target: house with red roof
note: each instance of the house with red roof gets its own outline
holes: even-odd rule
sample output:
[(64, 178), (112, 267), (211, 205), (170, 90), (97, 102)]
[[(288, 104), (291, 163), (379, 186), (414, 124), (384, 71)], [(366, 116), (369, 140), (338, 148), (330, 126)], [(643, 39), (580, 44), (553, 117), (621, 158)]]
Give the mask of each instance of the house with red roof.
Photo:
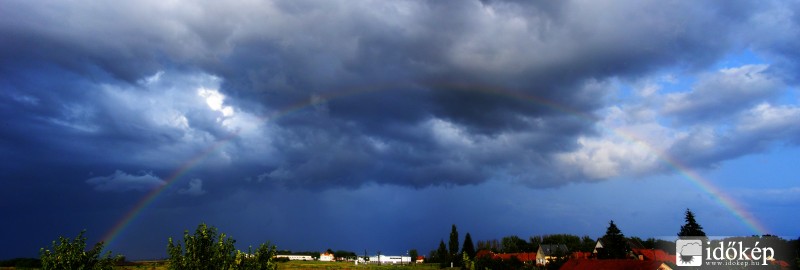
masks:
[(632, 249), (632, 254), (640, 260), (658, 261), (663, 262), (672, 262), (672, 263), (676, 262), (676, 255), (672, 255), (663, 250), (657, 249), (640, 249)]
[(506, 261), (515, 258), (520, 261), (527, 264), (531, 263), (535, 263), (537, 258), (537, 253), (529, 252), (531, 253), (495, 253), (488, 250), (481, 250), (476, 253), (476, 258), (489, 258), (493, 260), (499, 260)]
[(561, 266), (560, 270), (671, 270), (673, 269), (666, 264), (659, 261), (637, 260), (626, 260), (622, 259), (604, 260), (570, 259)]
[(592, 258), (592, 252), (591, 252), (576, 251), (571, 253), (570, 258), (575, 259), (588, 259)]
[(536, 264), (542, 266), (547, 264), (551, 261), (560, 258), (566, 258), (569, 254), (567, 246), (563, 244), (549, 245), (541, 244), (538, 249), (536, 255)]

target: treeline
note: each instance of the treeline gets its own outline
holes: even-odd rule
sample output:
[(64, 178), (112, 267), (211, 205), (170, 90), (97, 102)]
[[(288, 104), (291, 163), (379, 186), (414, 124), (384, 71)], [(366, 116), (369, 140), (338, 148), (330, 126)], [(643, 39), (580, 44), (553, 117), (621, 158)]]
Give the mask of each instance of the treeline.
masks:
[[(224, 270), (276, 270), (277, 266), (275, 262), (276, 247), (267, 242), (254, 249), (250, 247), (245, 251), (237, 250), (234, 246), (235, 240), (223, 233), (218, 232), (215, 227), (204, 224), (200, 224), (192, 235), (188, 230), (184, 231), (183, 241), (167, 239), (168, 269), (183, 270), (217, 269)], [(112, 256), (111, 252), (103, 252), (104, 242), (97, 243), (90, 249), (86, 249), (86, 237), (83, 236), (85, 231), (83, 231), (75, 238), (60, 237), (49, 246), (40, 250), (40, 260), (17, 259), (5, 262), (3, 266), (26, 267), (40, 267), (45, 270), (79, 269), (112, 270), (116, 265), (125, 265), (125, 257), (120, 255)]]
[[(481, 240), (474, 244), (468, 232), (460, 245), (456, 224), (452, 225), (448, 243), (441, 239), (437, 249), (431, 250), (426, 261), (432, 263), (438, 263), (441, 268), (450, 267), (459, 267), (466, 269), (556, 269), (566, 262), (573, 253), (578, 252), (589, 253), (592, 259), (631, 259), (636, 257), (635, 249), (659, 249), (675, 256), (676, 247), (674, 242), (654, 238), (642, 239), (638, 237), (626, 237), (612, 219), (606, 229), (606, 233), (598, 239), (594, 239), (586, 235), (582, 236), (566, 234), (540, 235), (530, 237), (526, 240), (515, 235), (507, 236), (501, 239)], [(757, 241), (763, 246), (776, 247), (774, 258), (788, 263), (794, 270), (800, 263), (800, 237), (796, 240), (787, 240), (771, 235), (746, 237), (735, 237), (718, 240), (711, 240), (707, 243), (712, 247), (717, 245), (721, 241), (729, 242), (734, 241), (741, 242), (747, 246), (755, 246)], [(526, 264), (514, 256), (506, 257), (506, 260), (494, 259), (490, 256), (475, 256), (483, 251), (498, 254), (505, 254), (536, 253), (541, 245), (562, 245), (566, 246), (567, 252), (560, 252), (544, 265)], [(694, 213), (686, 208), (685, 217), (685, 224), (680, 227), (677, 236), (682, 237), (697, 237), (708, 239), (702, 227), (695, 219)], [(602, 248), (596, 249), (598, 242), (602, 242)]]
[(531, 236), (527, 241), (515, 235), (507, 236), (499, 240), (497, 239), (481, 241), (476, 242), (478, 250), (489, 250), (495, 253), (511, 253), (536, 252), (540, 244), (564, 244), (572, 251), (592, 251), (597, 241), (588, 236), (579, 236), (567, 234), (554, 234), (552, 235), (545, 235)]

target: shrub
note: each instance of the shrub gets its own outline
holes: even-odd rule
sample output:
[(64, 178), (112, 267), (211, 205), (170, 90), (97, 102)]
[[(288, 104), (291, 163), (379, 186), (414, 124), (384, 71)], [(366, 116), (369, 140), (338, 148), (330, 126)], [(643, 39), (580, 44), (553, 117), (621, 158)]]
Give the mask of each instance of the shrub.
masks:
[(210, 227), (205, 224), (200, 224), (193, 235), (189, 234), (188, 230), (184, 232), (183, 246), (179, 243), (174, 243), (171, 237), (168, 241), (167, 251), (169, 256), (169, 269), (189, 270), (202, 269), (218, 269), (222, 270), (231, 269), (266, 269), (273, 270), (277, 268), (273, 258), (274, 257), (276, 248), (267, 244), (263, 244), (253, 253), (251, 247), (247, 253), (236, 250), (234, 246), (235, 241), (232, 237), (228, 237), (223, 233), (219, 233), (215, 227)]
[(80, 232), (78, 236), (73, 239), (63, 237), (59, 237), (58, 241), (52, 241), (52, 251), (45, 248), (40, 248), (40, 256), (42, 269), (46, 270), (51, 269), (107, 270), (113, 269), (114, 264), (121, 257), (115, 258), (111, 258), (111, 252), (107, 252), (104, 256), (100, 257), (103, 247), (103, 242), (96, 243), (91, 250), (86, 251), (86, 237), (84, 236), (85, 230)]
[(274, 257), (276, 254), (276, 250), (275, 246), (271, 246), (267, 243), (262, 245), (254, 252), (252, 252), (251, 248), (248, 248), (248, 252), (246, 253), (239, 251), (237, 254), (237, 264), (235, 269), (248, 270), (252, 269), (259, 270), (274, 270), (278, 268)]

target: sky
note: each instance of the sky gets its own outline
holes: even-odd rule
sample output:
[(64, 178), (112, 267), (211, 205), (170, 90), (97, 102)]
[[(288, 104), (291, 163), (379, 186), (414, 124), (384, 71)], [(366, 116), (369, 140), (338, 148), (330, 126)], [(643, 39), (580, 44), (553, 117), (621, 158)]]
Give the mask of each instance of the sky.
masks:
[(60, 236), (74, 237), (85, 228), (89, 243), (105, 241), (106, 249), (131, 259), (166, 258), (166, 241), (204, 222), (235, 238), (240, 250), (269, 241), (280, 248), (297, 251), (334, 249), (398, 255), (415, 248), (425, 255), (447, 237), (452, 224), (475, 241), (560, 233), (601, 237), (612, 219), (626, 236), (653, 237), (674, 236), (684, 222), (684, 210), (691, 209), (708, 235), (772, 234), (795, 238), (800, 235), (800, 170), (800, 49), (800, 1), (413, 1), (290, 0), (262, 1), (4, 1), (0, 6), (0, 215), (0, 259), (32, 257)]

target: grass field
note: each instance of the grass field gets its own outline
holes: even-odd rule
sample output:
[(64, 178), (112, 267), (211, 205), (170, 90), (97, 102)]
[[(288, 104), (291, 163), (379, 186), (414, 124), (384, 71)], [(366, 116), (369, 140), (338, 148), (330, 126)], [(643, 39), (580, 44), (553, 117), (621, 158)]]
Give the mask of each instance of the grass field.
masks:
[(413, 269), (417, 270), (432, 269), (439, 269), (437, 264), (395, 265), (386, 265), (368, 264), (366, 265), (362, 264), (356, 265), (352, 262), (330, 262), (308, 261), (289, 261), (291, 262), (279, 263), (278, 266), (278, 270), (286, 270), (323, 269), (340, 270), (353, 269), (376, 270), (405, 269), (409, 270)]
[[(330, 262), (308, 261), (291, 261), (289, 262), (282, 262), (278, 263), (278, 270), (315, 270), (319, 269), (332, 270), (389, 270), (394, 269), (417, 270), (428, 270), (439, 269), (437, 264), (395, 265), (360, 264), (356, 266), (353, 262)], [(126, 266), (118, 266), (114, 268), (117, 270), (166, 270), (167, 266), (165, 261), (139, 261)], [(9, 269), (16, 269), (11, 267), (7, 268), (0, 267), (0, 270)]]
[[(278, 270), (304, 270), (308, 269), (343, 270), (352, 270), (356, 269), (363, 270), (389, 270), (394, 269), (417, 270), (439, 269), (437, 264), (396, 265), (379, 265), (375, 264), (365, 265), (361, 264), (357, 266), (351, 262), (330, 262), (308, 261), (291, 261), (278, 263)], [(126, 266), (118, 266), (114, 268), (117, 270), (167, 270), (167, 265), (165, 261), (139, 261)], [(0, 267), (0, 270), (11, 269), (16, 269), (12, 267)]]

